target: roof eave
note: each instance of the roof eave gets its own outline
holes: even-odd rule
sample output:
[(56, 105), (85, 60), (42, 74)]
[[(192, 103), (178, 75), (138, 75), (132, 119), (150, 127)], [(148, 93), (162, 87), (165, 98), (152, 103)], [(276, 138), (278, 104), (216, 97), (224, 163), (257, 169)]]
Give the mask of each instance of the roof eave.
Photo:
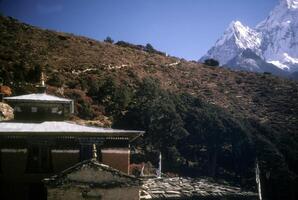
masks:
[(23, 102), (28, 103), (32, 102), (45, 103), (64, 103), (66, 104), (74, 102), (73, 100), (46, 100), (30, 99), (6, 99), (4, 98), (5, 101), (10, 102)]
[(33, 137), (37, 137), (35, 136), (42, 137), (55, 137), (59, 136), (74, 137), (105, 137), (110, 138), (108, 137), (114, 138), (118, 137), (119, 138), (125, 138), (129, 139), (130, 142), (134, 141), (135, 139), (143, 135), (144, 131), (126, 132), (119, 132), (115, 131), (105, 132), (37, 132), (19, 131), (13, 131), (9, 132), (0, 132), (0, 136), (16, 136)]

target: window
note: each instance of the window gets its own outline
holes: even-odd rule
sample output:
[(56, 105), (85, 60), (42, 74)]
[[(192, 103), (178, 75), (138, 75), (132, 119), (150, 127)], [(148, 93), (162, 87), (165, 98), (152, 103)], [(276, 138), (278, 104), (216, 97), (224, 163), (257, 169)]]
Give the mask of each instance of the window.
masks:
[(62, 112), (61, 108), (55, 107), (54, 107), (50, 109), (52, 110), (51, 111), (53, 114), (57, 114), (61, 115), (62, 113)]
[(58, 113), (58, 107), (55, 107), (51, 109), (51, 112), (54, 113)]
[(32, 113), (36, 113), (38, 109), (36, 108), (38, 107), (31, 107), (31, 111)]
[(15, 112), (22, 112), (21, 108), (19, 106), (15, 106), (14, 109)]
[(52, 172), (52, 167), (51, 152), (49, 147), (45, 146), (39, 146), (33, 145), (35, 146), (31, 146), (28, 150), (28, 154), (27, 165), (26, 171), (29, 173), (47, 173)]
[(92, 158), (92, 145), (86, 144), (82, 144), (80, 148), (80, 161), (82, 161), (87, 160)]

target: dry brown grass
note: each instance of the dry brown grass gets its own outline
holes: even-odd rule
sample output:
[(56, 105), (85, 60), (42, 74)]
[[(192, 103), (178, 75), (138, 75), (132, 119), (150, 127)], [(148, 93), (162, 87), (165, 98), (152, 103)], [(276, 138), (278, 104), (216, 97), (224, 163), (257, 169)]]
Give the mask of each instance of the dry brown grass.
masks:
[[(22, 62), (29, 68), (35, 65), (40, 65), (45, 67), (49, 76), (57, 72), (63, 76), (66, 82), (72, 80), (76, 80), (83, 76), (109, 77), (110, 76), (115, 78), (119, 84), (126, 82), (133, 85), (138, 81), (145, 77), (153, 77), (159, 79), (163, 88), (176, 92), (186, 92), (204, 99), (212, 104), (215, 104), (238, 116), (255, 118), (264, 123), (268, 123), (278, 129), (284, 129), (294, 133), (298, 128), (298, 121), (297, 117), (298, 109), (298, 83), (296, 82), (268, 75), (243, 72), (234, 72), (223, 68), (206, 66), (195, 62), (188, 62), (182, 59), (153, 54), (130, 48), (121, 47), (116, 45), (97, 41), (87, 38), (70, 34), (62, 33), (35, 28), (1, 16), (0, 21), (1, 30), (0, 55), (0, 66), (8, 68), (11, 67), (16, 63)], [(170, 65), (179, 61), (179, 64), (172, 66)]]

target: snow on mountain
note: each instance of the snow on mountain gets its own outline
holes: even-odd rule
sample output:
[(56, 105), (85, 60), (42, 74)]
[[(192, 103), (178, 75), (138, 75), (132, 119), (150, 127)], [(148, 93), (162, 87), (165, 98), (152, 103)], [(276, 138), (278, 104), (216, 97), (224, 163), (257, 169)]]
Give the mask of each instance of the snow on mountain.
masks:
[(298, 1), (298, 0), (280, 0), (280, 2), (271, 12), (267, 18), (256, 26), (256, 29), (262, 30), (267, 29), (272, 29), (276, 27), (283, 26), (288, 26), (286, 25), (296, 22), (293, 20), (297, 19)]
[(286, 2), (289, 9), (298, 9), (298, 1), (296, 0), (287, 0)]
[(247, 26), (244, 26), (241, 22), (237, 21), (233, 21), (229, 26), (227, 30), (225, 31), (223, 36), (216, 42), (215, 46), (208, 51), (206, 56), (205, 56), (200, 60), (204, 60), (208, 58), (213, 58), (220, 61), (220, 63), (225, 64), (230, 60), (247, 48), (255, 50), (257, 53), (261, 43), (261, 35)]
[(274, 8), (274, 9), (267, 18), (267, 19), (256, 26), (257, 31), (262, 33), (262, 44), (261, 48), (262, 54), (267, 62), (274, 63), (279, 67), (285, 70), (292, 71), (297, 71), (298, 57), (298, 0), (281, 0), (280, 4)]
[(232, 38), (234, 39), (237, 46), (238, 47), (242, 49), (250, 48), (251, 49), (257, 49), (260, 45), (261, 44), (260, 35), (255, 31), (251, 29), (247, 26), (245, 26), (239, 21), (233, 21), (230, 25), (224, 36), (219, 40), (217, 42), (215, 46), (219, 46), (224, 44), (226, 40)]
[[(260, 23), (253, 29), (243, 25), (238, 21), (231, 23), (223, 35), (207, 53), (207, 54), (200, 59), (202, 61), (208, 58), (213, 58), (219, 61), (223, 66), (240, 54), (246, 49), (250, 49), (252, 51), (266, 62), (272, 64), (281, 69), (290, 72), (298, 71), (298, 0), (280, 0), (280, 3), (273, 10), (265, 20)], [(238, 63), (241, 63), (238, 56)], [(235, 63), (234, 61), (229, 63)], [(250, 68), (249, 71), (253, 68)]]
[(249, 49), (245, 49), (242, 53), (239, 54), (229, 61), (226, 65), (233, 69), (234, 70), (239, 70), (246, 71), (263, 73), (264, 72), (269, 72), (275, 75), (286, 77), (289, 74), (281, 69), (280, 69), (274, 65), (265, 61), (259, 56), (256, 53)]

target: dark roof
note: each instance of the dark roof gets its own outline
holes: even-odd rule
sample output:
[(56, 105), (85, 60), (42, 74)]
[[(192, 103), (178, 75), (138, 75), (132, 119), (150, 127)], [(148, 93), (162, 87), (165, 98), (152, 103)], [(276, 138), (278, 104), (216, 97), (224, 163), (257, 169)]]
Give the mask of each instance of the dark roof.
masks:
[[(93, 187), (106, 188), (120, 187), (135, 186), (141, 186), (141, 180), (128, 175), (107, 165), (100, 163), (95, 159), (90, 160), (86, 160), (75, 165), (61, 172), (61, 173), (45, 179), (42, 181), (48, 186), (53, 187), (57, 187), (65, 185), (87, 184)], [(81, 170), (96, 170), (90, 176), (86, 175), (87, 176), (76, 176), (76, 172)], [(106, 175), (101, 176), (101, 173), (104, 173), (112, 175), (113, 179), (106, 178)]]
[(237, 187), (233, 187), (225, 184), (221, 184), (211, 181), (207, 179), (197, 179), (181, 177), (177, 177), (175, 178), (163, 178), (159, 179), (157, 178), (149, 179), (145, 180), (143, 186), (142, 185), (141, 199), (198, 199), (230, 199), (228, 198), (236, 199), (248, 199), (257, 200), (259, 196), (255, 193), (251, 192), (246, 192)]

